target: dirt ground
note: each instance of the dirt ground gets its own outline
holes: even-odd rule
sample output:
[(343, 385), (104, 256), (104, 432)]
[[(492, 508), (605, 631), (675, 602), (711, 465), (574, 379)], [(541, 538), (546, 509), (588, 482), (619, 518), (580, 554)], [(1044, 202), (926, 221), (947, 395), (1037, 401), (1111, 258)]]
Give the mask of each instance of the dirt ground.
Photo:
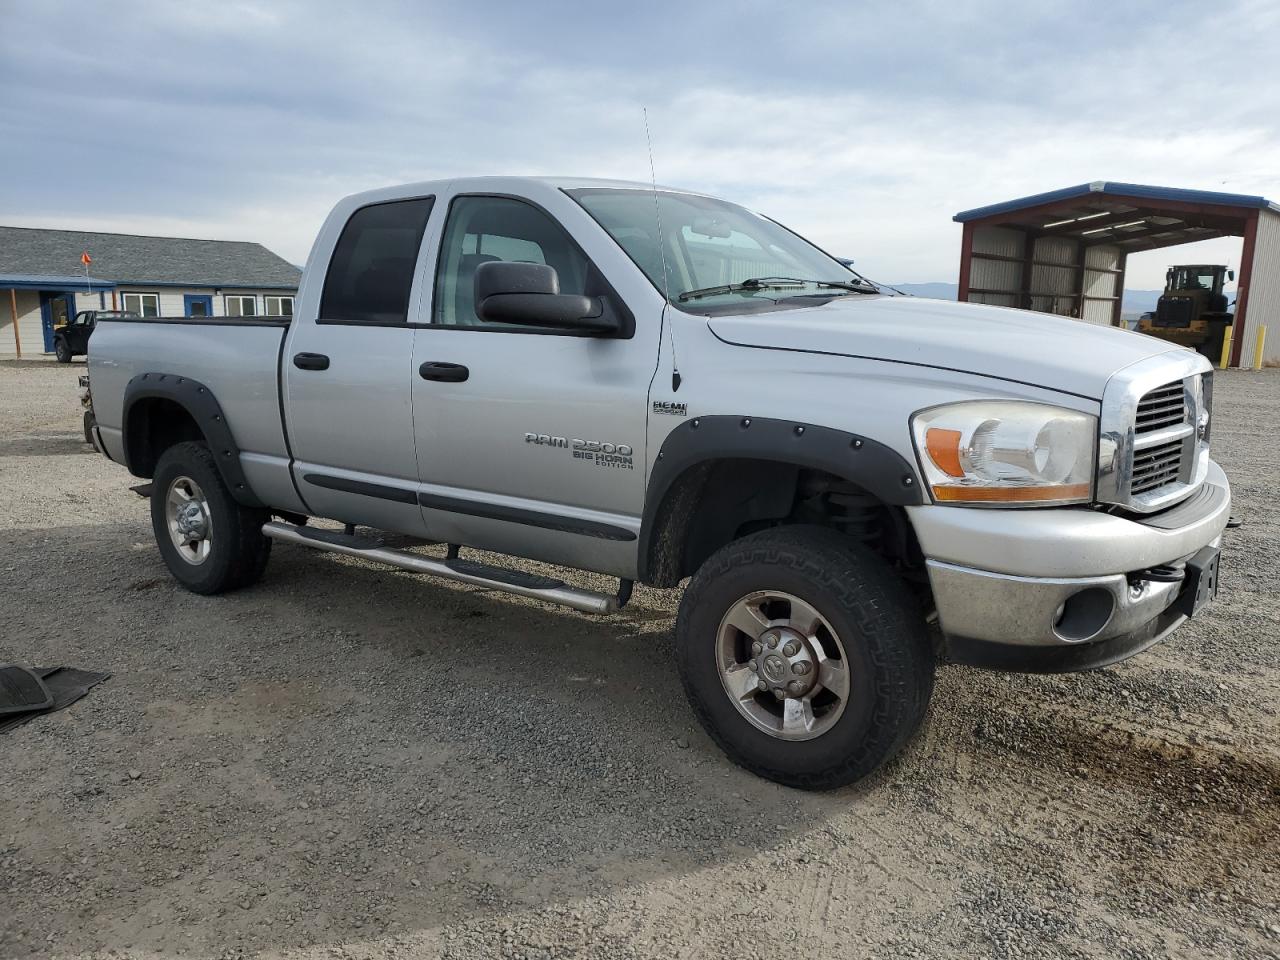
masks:
[(111, 671), (114, 677), (72, 707), (0, 736), (0, 957), (393, 957), (501, 958), (921, 957), (1248, 958), (1280, 956), (1280, 454), (1280, 370), (1217, 377), (1214, 442), (1247, 525), (1229, 533), (1220, 601), (1158, 648), (1097, 673), (1043, 678), (943, 667), (924, 732), (875, 782), (827, 794), (802, 794), (758, 779), (727, 762), (694, 724), (674, 672), (670, 636), (675, 594), (642, 590), (622, 614), (600, 619), (278, 544), (262, 584), (219, 599), (186, 594), (170, 580), (153, 545), (146, 504), (126, 489), (134, 480), (81, 442), (75, 365), (0, 363), (0, 660)]

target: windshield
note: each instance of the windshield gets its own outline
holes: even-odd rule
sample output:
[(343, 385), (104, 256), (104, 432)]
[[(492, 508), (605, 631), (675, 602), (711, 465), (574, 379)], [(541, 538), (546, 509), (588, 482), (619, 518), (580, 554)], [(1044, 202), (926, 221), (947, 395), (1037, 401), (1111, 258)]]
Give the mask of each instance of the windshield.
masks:
[[(683, 193), (657, 192), (647, 190), (590, 188), (568, 191), (611, 236), (670, 301), (687, 309), (744, 302), (750, 299), (777, 300), (847, 295), (865, 284), (866, 289), (856, 292), (875, 292), (874, 288), (833, 258), (775, 222), (729, 202)], [(659, 216), (663, 245), (659, 249)], [(663, 260), (667, 271), (663, 281)]]

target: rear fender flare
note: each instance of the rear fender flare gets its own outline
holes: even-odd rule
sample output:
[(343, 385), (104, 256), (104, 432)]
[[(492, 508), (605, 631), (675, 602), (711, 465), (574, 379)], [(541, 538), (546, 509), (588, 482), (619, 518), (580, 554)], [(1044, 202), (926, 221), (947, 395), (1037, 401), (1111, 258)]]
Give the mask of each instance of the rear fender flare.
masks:
[(139, 477), (134, 464), (129, 462), (131, 418), (138, 403), (144, 400), (158, 398), (174, 402), (188, 413), (204, 436), (224, 481), (234, 499), (243, 506), (251, 508), (266, 507), (251, 490), (240, 461), (240, 451), (221, 408), (213, 392), (201, 382), (188, 377), (171, 374), (149, 372), (134, 376), (126, 386), (122, 422), (126, 466)]

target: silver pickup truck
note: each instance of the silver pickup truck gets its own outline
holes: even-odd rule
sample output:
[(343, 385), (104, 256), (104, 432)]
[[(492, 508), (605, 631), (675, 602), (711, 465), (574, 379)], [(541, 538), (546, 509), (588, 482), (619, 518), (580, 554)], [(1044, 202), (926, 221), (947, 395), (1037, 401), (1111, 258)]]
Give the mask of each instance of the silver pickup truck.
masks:
[[(1160, 641), (1216, 594), (1219, 544), (1231, 504), (1228, 480), (1209, 456), (1212, 367), (1197, 353), (1129, 332), (1013, 309), (890, 296), (778, 222), (707, 195), (624, 182), (490, 177), (421, 183), (347, 197), (329, 215), (310, 254), (292, 320), (101, 318), (89, 354), (96, 447), (148, 484), (155, 537), (170, 572), (187, 588), (207, 595), (250, 585), (262, 575), (274, 539), (603, 614), (627, 603), (633, 582), (684, 590), (676, 630), (677, 663), (694, 713), (728, 756), (758, 774), (795, 787), (828, 788), (862, 778), (901, 749), (925, 716), (937, 661), (1037, 672), (1083, 670), (1115, 662)], [(466, 557), (466, 547), (618, 577), (616, 595)], [(388, 546), (377, 530), (445, 546), (435, 551)], [(307, 525), (316, 516), (346, 525)]]

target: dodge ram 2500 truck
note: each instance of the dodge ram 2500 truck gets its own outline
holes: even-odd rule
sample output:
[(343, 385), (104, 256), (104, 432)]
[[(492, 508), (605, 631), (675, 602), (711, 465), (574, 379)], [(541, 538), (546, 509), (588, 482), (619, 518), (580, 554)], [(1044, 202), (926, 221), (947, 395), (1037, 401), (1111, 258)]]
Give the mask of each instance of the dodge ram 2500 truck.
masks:
[[(1006, 308), (889, 296), (777, 222), (713, 197), (618, 181), (485, 178), (422, 183), (347, 197), (326, 220), (308, 260), (292, 319), (100, 317), (89, 360), (97, 448), (148, 484), (156, 543), (174, 578), (206, 595), (255, 583), (275, 539), (603, 614), (624, 605), (634, 582), (673, 589), (689, 578), (676, 621), (677, 664), (694, 713), (728, 756), (758, 774), (795, 787), (826, 788), (856, 780), (894, 756), (923, 720), (939, 660), (1019, 671), (1078, 671), (1116, 662), (1164, 638), (1216, 594), (1219, 547), (1231, 500), (1227, 479), (1210, 457), (1211, 364), (1195, 352), (1130, 332)], [(618, 577), (615, 596), (460, 555), (466, 547)], [(442, 551), (392, 547), (356, 525), (448, 546)], [(347, 526), (308, 526), (314, 516)]]

